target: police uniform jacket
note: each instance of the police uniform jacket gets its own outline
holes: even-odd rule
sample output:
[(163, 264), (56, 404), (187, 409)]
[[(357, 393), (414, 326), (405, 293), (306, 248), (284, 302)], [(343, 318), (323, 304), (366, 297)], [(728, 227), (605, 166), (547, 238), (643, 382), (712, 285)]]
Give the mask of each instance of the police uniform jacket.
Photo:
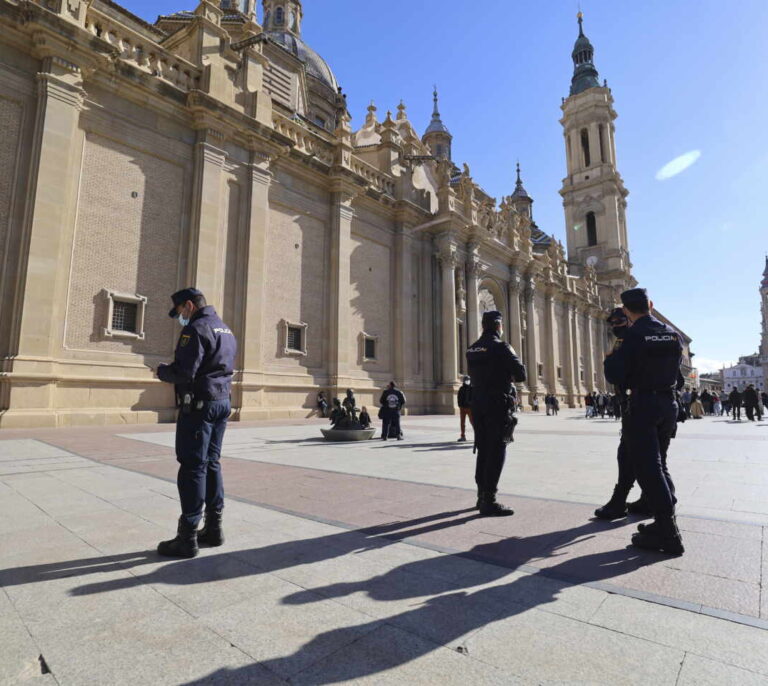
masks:
[(486, 331), (467, 351), (466, 356), (472, 388), (471, 406), (473, 413), (505, 409), (509, 395), (514, 395), (513, 382), (524, 382), (526, 378), (526, 369), (509, 344), (503, 341), (495, 331)]
[(681, 385), (680, 367), (682, 360), (682, 343), (678, 333), (649, 314), (638, 319), (626, 332), (623, 339), (605, 359), (604, 370), (606, 378), (609, 382), (634, 392), (642, 391), (671, 392)]
[(163, 381), (175, 384), (177, 395), (181, 398), (191, 392), (195, 400), (217, 400), (230, 398), (231, 382), (237, 348), (236, 339), (229, 327), (221, 320), (212, 306), (205, 306), (194, 313), (188, 325), (183, 328), (176, 348), (174, 363), (158, 367), (157, 375)]
[(472, 386), (463, 383), (458, 392), (457, 397), (457, 401), (459, 408), (471, 408)]
[(381, 406), (386, 410), (395, 410), (400, 411), (405, 404), (406, 400), (404, 395), (397, 387), (392, 389), (386, 389), (382, 394), (379, 401)]

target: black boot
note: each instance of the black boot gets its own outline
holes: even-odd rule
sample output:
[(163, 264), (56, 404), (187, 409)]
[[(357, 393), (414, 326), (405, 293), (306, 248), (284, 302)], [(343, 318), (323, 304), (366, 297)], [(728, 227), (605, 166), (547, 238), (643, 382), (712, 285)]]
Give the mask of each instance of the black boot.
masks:
[(637, 515), (646, 516), (651, 516), (652, 513), (647, 503), (642, 495), (638, 500), (633, 502), (627, 503), (627, 509), (629, 513)]
[(481, 516), (495, 517), (506, 516), (510, 516), (514, 514), (513, 510), (501, 504), (496, 501), (496, 496), (494, 491), (483, 491), (480, 495), (478, 507)]
[(658, 532), (658, 526), (655, 520), (648, 524), (642, 523), (638, 524), (637, 528), (638, 532), (647, 534), (651, 534), (656, 535)]
[(678, 556), (684, 554), (684, 549), (681, 536), (674, 516), (657, 517), (653, 525), (645, 528), (643, 532), (633, 535), (632, 540), (632, 545), (639, 548), (663, 552)]
[(158, 546), (157, 551), (160, 555), (171, 557), (177, 557), (192, 558), (196, 556), (199, 551), (197, 539), (197, 527), (188, 523), (184, 517), (180, 517), (178, 525), (177, 536), (173, 539), (161, 542)]
[(594, 514), (596, 518), (606, 520), (612, 520), (622, 518), (627, 516), (627, 505), (626, 501), (627, 493), (626, 489), (616, 485), (611, 498), (605, 505), (595, 510)]
[(222, 510), (214, 510), (210, 511), (206, 510), (204, 524), (203, 528), (198, 532), (197, 537), (198, 544), (216, 547), (220, 546), (224, 543), (224, 539), (222, 527)]
[(477, 499), (475, 507), (475, 509), (480, 509), (482, 502), (483, 491), (479, 488), (478, 487), (477, 495)]

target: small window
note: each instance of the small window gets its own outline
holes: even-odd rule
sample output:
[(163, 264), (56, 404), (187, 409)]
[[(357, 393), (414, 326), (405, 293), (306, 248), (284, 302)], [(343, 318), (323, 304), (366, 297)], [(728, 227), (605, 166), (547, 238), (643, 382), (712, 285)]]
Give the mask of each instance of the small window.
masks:
[(360, 352), (363, 362), (373, 362), (377, 361), (378, 353), (378, 337), (364, 332), (360, 333)]
[(599, 141), (601, 161), (602, 163), (606, 163), (605, 146), (604, 138), (605, 132), (605, 128), (603, 124), (599, 124)]
[(138, 313), (138, 303), (119, 301), (114, 301), (113, 308), (111, 326), (112, 330), (121, 332), (136, 333), (136, 328)]
[(302, 329), (299, 327), (288, 327), (287, 340), (287, 349), (294, 351), (302, 351)]
[(283, 7), (279, 7), (276, 9), (275, 16), (275, 24), (280, 25), (284, 24), (284, 11)]
[(129, 338), (143, 340), (145, 336), (144, 328), (145, 310), (147, 301), (146, 297), (135, 294), (120, 293), (105, 289), (104, 292), (107, 302), (105, 326), (102, 333), (109, 338)]
[(562, 379), (562, 367), (557, 367), (557, 377), (558, 379)]
[(321, 117), (315, 115), (314, 119), (314, 123), (322, 128), (326, 128), (327, 124), (326, 120)]
[(597, 242), (597, 237), (596, 218), (594, 212), (588, 212), (586, 216), (587, 238), (588, 246), (596, 246), (598, 241)]
[(283, 319), (282, 324), (283, 354), (287, 356), (307, 355), (307, 324), (298, 322), (291, 322)]
[(543, 376), (543, 364), (539, 363), (537, 366), (538, 374), (539, 377)]
[(580, 370), (580, 381), (583, 382), (584, 382), (585, 378), (584, 375), (584, 371), (582, 370)]

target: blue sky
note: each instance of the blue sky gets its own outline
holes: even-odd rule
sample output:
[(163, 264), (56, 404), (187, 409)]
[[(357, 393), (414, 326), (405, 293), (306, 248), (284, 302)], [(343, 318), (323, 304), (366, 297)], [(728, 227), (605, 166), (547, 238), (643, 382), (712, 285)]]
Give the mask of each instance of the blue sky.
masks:
[[(758, 287), (768, 250), (768, 211), (766, 204), (768, 169), (767, 84), (768, 56), (768, 3), (764, 0), (644, 0), (581, 0), (586, 32), (594, 45), (596, 67), (612, 89), (618, 114), (616, 144), (619, 169), (629, 190), (628, 225), (634, 273), (661, 310), (695, 340), (692, 347), (703, 367), (754, 352), (759, 346), (760, 318)], [(361, 126), (369, 100), (374, 99), (381, 117), (403, 99), (416, 129), (423, 130), (430, 119), (432, 83), (439, 85), (442, 117), (454, 136), (454, 160), (469, 163), (474, 179), (496, 198), (513, 191), (515, 160), (520, 158), (526, 187), (535, 200), (534, 215), (541, 229), (565, 241), (563, 212), (558, 192), (566, 168), (560, 120), (560, 97), (567, 96), (572, 70), (570, 54), (577, 33), (576, 0), (390, 0), (386, 4), (363, 0), (304, 0), (303, 38), (327, 60), (347, 94), (354, 127)], [(151, 22), (161, 14), (194, 7), (170, 1), (127, 0), (126, 7)], [(658, 172), (676, 157), (699, 151), (692, 165), (673, 177), (658, 181)]]

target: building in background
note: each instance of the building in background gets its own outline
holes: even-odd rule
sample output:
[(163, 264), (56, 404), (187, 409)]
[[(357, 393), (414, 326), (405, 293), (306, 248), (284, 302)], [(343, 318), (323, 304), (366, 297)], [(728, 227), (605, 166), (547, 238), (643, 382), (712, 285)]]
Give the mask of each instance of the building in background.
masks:
[(737, 364), (723, 369), (721, 373), (725, 390), (728, 391), (735, 387), (742, 392), (751, 383), (760, 393), (768, 388), (765, 383), (764, 370), (760, 362), (761, 357), (758, 353), (752, 355), (740, 357)]
[(407, 392), (410, 412), (452, 412), (466, 346), (478, 337), (481, 312), (495, 308), (505, 313), (508, 336), (530, 371), (523, 395), (551, 393), (573, 406), (590, 390), (606, 390), (601, 361), (612, 344), (605, 318), (622, 290), (632, 285), (624, 186), (617, 167), (613, 96), (595, 68), (592, 45), (579, 24), (569, 96), (561, 103), (567, 171), (562, 190), (568, 249), (537, 226), (519, 167), (513, 190), (498, 203), (473, 178), (468, 164), (453, 162), (453, 137), (443, 120), (435, 92), (433, 115), (422, 136), (403, 103), (382, 115), (373, 104), (360, 128), (354, 128), (333, 69), (302, 38), (304, 8), (300, 0), (263, 0), (263, 23), (257, 21), (255, 1), (208, 0), (149, 24), (110, 0), (0, 0), (0, 303), (0, 426), (31, 426), (169, 420), (174, 417), (172, 389), (154, 379), (151, 369), (172, 355), (179, 328), (168, 318), (169, 294), (191, 284), (201, 289), (241, 341), (233, 392), (234, 419), (306, 416), (320, 387), (333, 396), (353, 387), (361, 404), (375, 405), (380, 389), (392, 378)]

